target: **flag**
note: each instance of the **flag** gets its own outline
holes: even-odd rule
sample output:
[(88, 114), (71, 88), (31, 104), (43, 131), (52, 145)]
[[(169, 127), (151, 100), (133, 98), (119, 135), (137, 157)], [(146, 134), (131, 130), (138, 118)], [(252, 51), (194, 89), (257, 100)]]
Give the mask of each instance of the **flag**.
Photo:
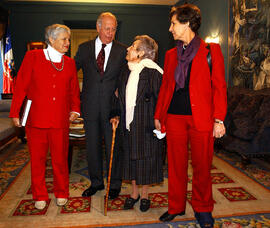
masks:
[[(3, 50), (2, 45), (3, 47), (3, 41), (0, 40), (0, 94), (2, 93), (3, 89)], [(1, 95), (0, 98), (1, 100)]]
[(11, 38), (9, 28), (7, 28), (6, 37), (6, 42), (4, 52), (4, 63), (3, 82), (3, 93), (5, 94), (9, 93), (13, 93), (13, 86), (14, 82), (13, 80), (14, 64), (12, 48), (11, 43)]

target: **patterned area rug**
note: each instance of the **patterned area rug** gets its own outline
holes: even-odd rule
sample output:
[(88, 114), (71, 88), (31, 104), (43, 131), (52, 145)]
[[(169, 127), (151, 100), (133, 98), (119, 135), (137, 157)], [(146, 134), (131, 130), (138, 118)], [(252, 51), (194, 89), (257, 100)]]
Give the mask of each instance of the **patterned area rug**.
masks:
[[(47, 161), (46, 182), (50, 198), (44, 210), (38, 210), (34, 208), (34, 201), (32, 201), (30, 175), (30, 164), (26, 165), (29, 159), (27, 149), (24, 145), (17, 148), (14, 152), (9, 152), (8, 156), (1, 160), (1, 168), (0, 172), (1, 180), (2, 199), (0, 199), (0, 227), (102, 227), (173, 227), (198, 227), (193, 215), (193, 211), (190, 204), (191, 200), (192, 169), (189, 165), (189, 180), (187, 198), (186, 215), (176, 218), (173, 222), (164, 224), (158, 221), (159, 216), (167, 210), (168, 201), (167, 186), (167, 177), (162, 184), (154, 185), (150, 188), (151, 209), (144, 213), (139, 210), (139, 202), (135, 205), (133, 210), (123, 211), (123, 205), (126, 198), (130, 195), (131, 185), (129, 182), (123, 182), (120, 197), (114, 200), (109, 200), (108, 211), (107, 216), (104, 216), (104, 200), (105, 190), (100, 191), (91, 197), (81, 197), (82, 192), (90, 185), (87, 175), (85, 148), (75, 148), (70, 179), (70, 197), (67, 204), (62, 207), (56, 206), (55, 199), (53, 192), (53, 178), (50, 157)], [(261, 177), (260, 170), (267, 176), (270, 172), (264, 169), (260, 169), (256, 166), (256, 175), (253, 175), (254, 181), (246, 174), (246, 170), (242, 170), (230, 161), (224, 162), (225, 158), (221, 158), (215, 157), (213, 163), (211, 172), (213, 185), (213, 194), (215, 202), (215, 208), (213, 214), (216, 219), (215, 227), (270, 227), (270, 192), (266, 187), (265, 178), (254, 178), (257, 176)], [(14, 176), (12, 180), (7, 177)], [(252, 168), (248, 168), (251, 174)], [(4, 182), (9, 184), (2, 185)]]
[[(269, 214), (268, 216), (263, 214), (259, 214), (257, 215), (235, 216), (236, 217), (221, 218), (215, 219), (215, 223), (214, 228), (266, 228), (270, 227), (270, 218)], [(136, 225), (136, 228), (165, 228), (163, 227), (172, 228), (199, 228), (199, 226), (194, 220), (192, 221), (184, 221), (174, 222), (163, 224), (148, 224)], [(121, 226), (121, 228), (130, 228), (135, 226), (133, 225), (129, 226)], [(118, 227), (120, 226), (110, 226), (111, 228)]]
[(232, 153), (221, 151), (215, 155), (217, 156), (230, 164), (239, 170), (244, 173), (255, 181), (259, 183), (265, 187), (266, 188), (270, 190), (270, 164), (266, 164), (267, 167), (261, 165), (261, 161), (258, 159), (252, 159), (250, 160), (250, 164), (244, 166), (241, 161), (243, 161), (242, 160), (241, 156), (237, 155), (236, 153)]
[[(168, 193), (166, 192), (161, 192), (159, 193), (150, 193), (149, 196), (150, 202), (151, 200), (150, 208), (156, 208), (167, 207), (168, 205)], [(124, 210), (124, 206), (125, 200), (131, 195), (120, 195), (119, 197), (113, 200), (109, 200), (108, 202), (108, 206), (107, 210), (110, 211)], [(104, 202), (105, 200), (105, 195), (104, 197)]]
[(29, 161), (29, 155), (28, 150), (27, 150), (25, 145), (16, 141), (10, 145), (9, 145), (1, 151), (0, 158), (0, 200), (11, 184), (19, 174), (21, 171)]

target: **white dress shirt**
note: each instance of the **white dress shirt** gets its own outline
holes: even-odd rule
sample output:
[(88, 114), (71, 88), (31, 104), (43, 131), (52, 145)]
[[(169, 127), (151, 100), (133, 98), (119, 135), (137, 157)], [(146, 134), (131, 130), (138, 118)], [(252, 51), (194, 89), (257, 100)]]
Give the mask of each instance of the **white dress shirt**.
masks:
[[(104, 69), (104, 73), (107, 65), (107, 64), (110, 53), (112, 46), (112, 42), (108, 44), (107, 43), (105, 49), (104, 47), (105, 54)], [(99, 35), (96, 39), (95, 44), (95, 56), (97, 60), (97, 57), (102, 47), (102, 43), (99, 37)]]

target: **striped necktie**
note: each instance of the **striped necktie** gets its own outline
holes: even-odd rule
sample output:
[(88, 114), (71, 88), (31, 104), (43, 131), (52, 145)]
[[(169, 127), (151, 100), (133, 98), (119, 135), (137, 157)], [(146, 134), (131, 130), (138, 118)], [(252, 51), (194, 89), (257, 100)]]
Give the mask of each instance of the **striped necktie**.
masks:
[(102, 47), (98, 55), (96, 60), (97, 62), (97, 63), (101, 76), (104, 74), (104, 68), (105, 56), (105, 52), (104, 48), (106, 47), (106, 44), (102, 44)]

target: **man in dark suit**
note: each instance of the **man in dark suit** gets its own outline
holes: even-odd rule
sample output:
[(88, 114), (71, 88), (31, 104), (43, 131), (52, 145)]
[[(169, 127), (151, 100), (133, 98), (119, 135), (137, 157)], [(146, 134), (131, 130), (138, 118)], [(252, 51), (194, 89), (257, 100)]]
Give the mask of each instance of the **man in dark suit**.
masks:
[[(109, 163), (112, 134), (112, 127), (109, 121), (109, 118), (113, 93), (115, 92), (117, 79), (123, 65), (126, 64), (126, 46), (114, 40), (117, 27), (117, 21), (115, 16), (109, 12), (105, 12), (100, 14), (97, 20), (96, 27), (99, 35), (96, 39), (82, 43), (79, 47), (75, 58), (77, 69), (82, 68), (83, 72), (82, 105), (82, 114), (84, 119), (86, 134), (86, 143), (88, 167), (89, 176), (91, 181), (91, 186), (83, 192), (82, 196), (89, 196), (93, 195), (98, 191), (104, 189), (103, 176), (103, 160), (102, 139), (104, 136), (107, 171)], [(121, 188), (121, 168), (119, 156), (119, 151), (115, 147), (112, 168), (111, 184), (110, 187), (109, 198), (114, 199), (119, 195)]]

